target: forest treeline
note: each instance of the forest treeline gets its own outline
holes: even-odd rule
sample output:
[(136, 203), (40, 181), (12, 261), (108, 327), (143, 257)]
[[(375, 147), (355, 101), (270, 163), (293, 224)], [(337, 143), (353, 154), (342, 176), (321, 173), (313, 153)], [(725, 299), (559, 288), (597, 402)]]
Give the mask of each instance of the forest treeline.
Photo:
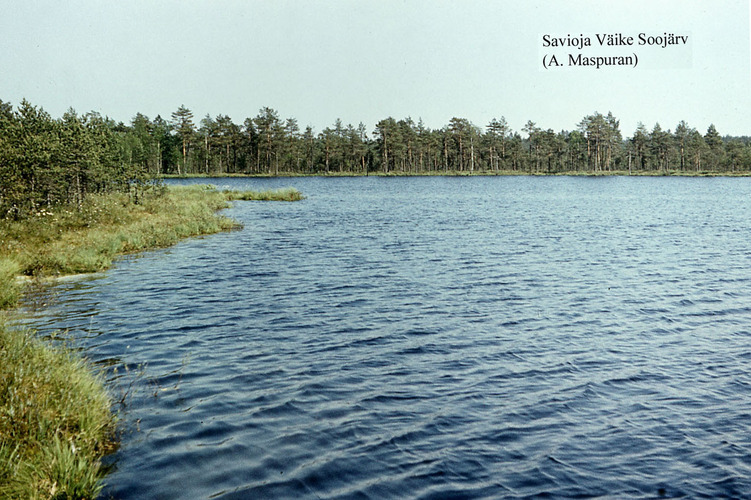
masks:
[(145, 164), (132, 157), (133, 133), (131, 127), (119, 124), (96, 113), (80, 115), (69, 109), (60, 119), (54, 119), (42, 109), (24, 100), (17, 108), (0, 100), (0, 218), (21, 218), (42, 212), (47, 207), (65, 204), (81, 206), (86, 196), (92, 193), (128, 192), (136, 203), (141, 194), (152, 185), (153, 175)]
[(627, 171), (632, 172), (734, 173), (751, 171), (751, 137), (722, 137), (713, 124), (703, 133), (681, 120), (672, 131), (655, 124), (650, 130), (640, 123), (630, 138), (623, 138), (619, 122), (611, 113), (586, 115), (573, 130), (556, 132), (528, 121), (520, 132), (512, 129), (503, 117), (491, 120), (484, 129), (463, 118), (453, 118), (442, 129), (428, 129), (421, 120), (385, 118), (370, 131), (364, 124), (345, 125), (339, 120), (317, 133), (310, 125), (302, 129), (295, 118), (282, 119), (277, 111), (266, 106), (239, 125), (226, 115), (195, 117), (190, 109), (182, 105), (167, 119), (136, 114), (129, 124), (114, 121), (95, 112), (79, 115), (71, 109), (58, 119), (24, 100), (17, 108), (0, 100), (0, 215), (20, 217), (48, 204), (81, 202), (89, 192), (128, 191), (136, 201), (142, 189), (163, 175), (287, 174), (384, 173), (426, 174), (449, 172), (497, 172), (546, 173)]

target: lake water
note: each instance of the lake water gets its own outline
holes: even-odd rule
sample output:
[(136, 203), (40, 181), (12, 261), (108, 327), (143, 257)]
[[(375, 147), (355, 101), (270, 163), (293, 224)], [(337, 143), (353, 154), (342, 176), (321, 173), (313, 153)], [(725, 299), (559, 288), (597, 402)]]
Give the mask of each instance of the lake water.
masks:
[(32, 324), (44, 335), (64, 328), (92, 360), (107, 367), (114, 394), (124, 394), (122, 447), (113, 457), (104, 498), (131, 499), (359, 498), (696, 497), (745, 497), (751, 490), (751, 179), (587, 177), (211, 179), (218, 187), (261, 189), (294, 185), (308, 197), (299, 203), (237, 202), (225, 213), (243, 223), (245, 229), (186, 241), (171, 248), (124, 259), (106, 274), (59, 283), (46, 295), (31, 297)]

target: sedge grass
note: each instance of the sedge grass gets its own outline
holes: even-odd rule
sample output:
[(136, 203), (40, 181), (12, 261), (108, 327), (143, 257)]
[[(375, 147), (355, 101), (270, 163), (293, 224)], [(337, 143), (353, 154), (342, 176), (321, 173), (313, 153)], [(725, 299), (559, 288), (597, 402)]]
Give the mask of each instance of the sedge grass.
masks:
[(305, 198), (297, 189), (288, 187), (273, 190), (257, 191), (225, 191), (228, 199), (229, 200), (262, 201), (299, 201)]
[(181, 186), (168, 188), (164, 194), (145, 197), (139, 205), (131, 204), (125, 195), (90, 196), (80, 210), (62, 208), (22, 221), (0, 221), (0, 260), (0, 288), (0, 304), (13, 302), (15, 292), (7, 277), (20, 273), (32, 276), (49, 276), (102, 271), (111, 266), (113, 259), (122, 254), (169, 246), (186, 237), (215, 233), (237, 227), (237, 223), (215, 213), (234, 200), (298, 201), (304, 198), (300, 192), (293, 188), (264, 191), (219, 191), (209, 186)]
[(20, 296), (20, 288), (16, 279), (17, 274), (20, 272), (20, 265), (13, 260), (6, 258), (0, 258), (0, 309), (8, 308), (16, 304)]
[[(114, 259), (122, 254), (169, 246), (186, 237), (214, 233), (236, 227), (236, 223), (225, 217), (217, 215), (216, 211), (227, 206), (227, 197), (221, 192), (202, 186), (170, 188), (163, 195), (145, 198), (138, 206), (129, 202), (127, 196), (116, 194), (89, 197), (81, 210), (61, 208), (20, 222), (0, 221), (0, 257), (15, 264), (20, 273), (31, 276), (50, 276), (101, 271), (110, 267)], [(3, 276), (0, 263), (0, 279), (7, 284), (7, 276)], [(5, 264), (11, 269), (14, 264)]]
[(0, 498), (16, 499), (95, 498), (101, 489), (104, 472), (99, 460), (114, 447), (115, 418), (111, 412), (112, 402), (105, 388), (103, 378), (71, 350), (63, 347), (53, 347), (39, 339), (31, 332), (8, 328), (3, 320), (0, 324)]

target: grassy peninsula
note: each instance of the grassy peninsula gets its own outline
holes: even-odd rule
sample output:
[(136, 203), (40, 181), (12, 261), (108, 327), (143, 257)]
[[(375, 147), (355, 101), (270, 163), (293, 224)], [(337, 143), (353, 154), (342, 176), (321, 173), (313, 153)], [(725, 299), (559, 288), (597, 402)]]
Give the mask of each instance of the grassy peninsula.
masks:
[(0, 499), (96, 498), (102, 487), (101, 457), (116, 448), (117, 419), (102, 375), (88, 362), (69, 349), (43, 341), (30, 331), (8, 327), (9, 310), (19, 301), (26, 280), (106, 270), (119, 255), (172, 245), (183, 238), (233, 229), (237, 223), (216, 213), (234, 199), (301, 200), (303, 195), (293, 189), (256, 193), (219, 191), (208, 186), (153, 188), (136, 202), (126, 193), (91, 194), (79, 205), (63, 205), (37, 211), (30, 218), (0, 220), (0, 309), (6, 309), (0, 315)]

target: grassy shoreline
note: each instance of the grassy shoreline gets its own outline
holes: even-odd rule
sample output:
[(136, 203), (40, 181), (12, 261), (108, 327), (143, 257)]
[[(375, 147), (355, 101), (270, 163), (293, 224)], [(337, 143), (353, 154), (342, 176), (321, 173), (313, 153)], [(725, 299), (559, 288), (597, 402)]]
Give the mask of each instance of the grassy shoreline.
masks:
[[(101, 457), (116, 448), (117, 417), (112, 413), (113, 402), (101, 373), (72, 350), (40, 340), (34, 332), (9, 327), (7, 311), (0, 311), (0, 499), (96, 498), (102, 487)], [(0, 220), (0, 310), (9, 310), (18, 302), (23, 290), (23, 277), (42, 278), (107, 270), (119, 255), (172, 245), (184, 238), (239, 228), (237, 223), (216, 213), (234, 199), (293, 200), (303, 198), (294, 188), (262, 193), (222, 192), (208, 186), (183, 186), (152, 193), (135, 206), (125, 195), (90, 196), (79, 209), (61, 207), (54, 210), (40, 210), (34, 217), (21, 221)]]
[(73, 350), (41, 341), (32, 331), (9, 328), (3, 318), (0, 322), (0, 497), (10, 499), (95, 498), (101, 490), (104, 471), (101, 462), (102, 457), (117, 448), (117, 418), (112, 412), (113, 402), (105, 387), (104, 377), (89, 362), (75, 354)]

